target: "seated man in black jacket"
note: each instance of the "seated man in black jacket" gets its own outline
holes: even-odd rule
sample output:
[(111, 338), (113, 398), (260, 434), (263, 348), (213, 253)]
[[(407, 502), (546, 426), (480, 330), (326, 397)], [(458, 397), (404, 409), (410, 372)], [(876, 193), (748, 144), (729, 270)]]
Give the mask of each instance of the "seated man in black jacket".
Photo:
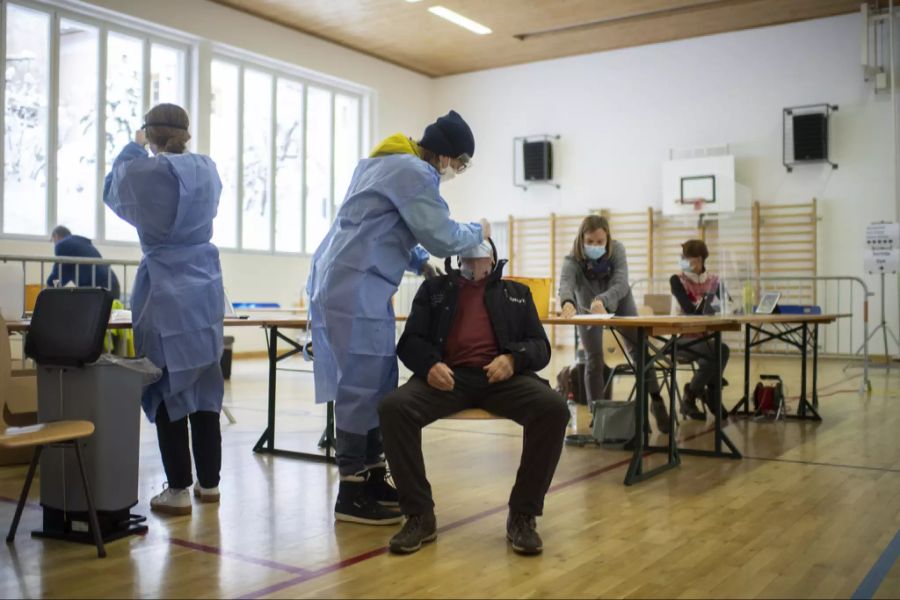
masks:
[(452, 270), (447, 258), (447, 275), (426, 280), (419, 289), (397, 350), (400, 360), (414, 373), (408, 382), (384, 398), (379, 409), (385, 452), (399, 495), (400, 508), (407, 518), (404, 528), (390, 540), (390, 551), (409, 554), (437, 537), (434, 505), (423, 459), (421, 431), (428, 424), (462, 410), (477, 407), (519, 423), (524, 429), (523, 451), (516, 481), (510, 496), (507, 536), (516, 552), (533, 555), (542, 552), (542, 541), (536, 530), (536, 517), (542, 514), (543, 503), (561, 453), (570, 412), (565, 401), (535, 374), (549, 363), (550, 346), (527, 286), (501, 279), (503, 263), (496, 265), (495, 253), (486, 242), (461, 256), (461, 271)]

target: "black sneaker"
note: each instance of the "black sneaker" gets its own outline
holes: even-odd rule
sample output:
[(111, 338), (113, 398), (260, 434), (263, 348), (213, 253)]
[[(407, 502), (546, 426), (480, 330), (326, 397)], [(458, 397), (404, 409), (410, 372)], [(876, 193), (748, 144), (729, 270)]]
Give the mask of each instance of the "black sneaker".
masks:
[(525, 555), (533, 555), (540, 554), (543, 549), (542, 541), (536, 530), (536, 519), (534, 516), (510, 511), (507, 522), (507, 538), (512, 543), (512, 547), (515, 552)]
[(374, 467), (369, 469), (367, 477), (365, 489), (367, 494), (383, 506), (395, 507), (399, 506), (399, 498), (397, 490), (388, 481), (388, 475), (386, 467)]
[(402, 514), (379, 504), (377, 500), (366, 493), (366, 480), (362, 479), (358, 481), (340, 480), (338, 498), (335, 505), (335, 520), (340, 521), (371, 525), (391, 525), (399, 523), (403, 520)]
[(655, 419), (659, 432), (663, 434), (668, 434), (670, 430), (669, 416), (661, 395), (653, 395), (650, 405), (650, 410)]
[(409, 554), (418, 551), (424, 543), (428, 543), (433, 541), (437, 538), (435, 514), (431, 513), (426, 515), (409, 515), (402, 529), (389, 540), (389, 551), (398, 554)]

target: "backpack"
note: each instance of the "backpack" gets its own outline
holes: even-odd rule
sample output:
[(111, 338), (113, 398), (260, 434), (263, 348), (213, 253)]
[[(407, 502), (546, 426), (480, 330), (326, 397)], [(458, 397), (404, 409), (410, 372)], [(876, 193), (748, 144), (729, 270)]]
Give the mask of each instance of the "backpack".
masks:
[(578, 404), (587, 405), (587, 396), (584, 381), (584, 364), (580, 363), (576, 363), (575, 365), (567, 366), (560, 370), (557, 376), (557, 386), (556, 390), (565, 400), (574, 402)]
[[(564, 400), (570, 400), (578, 404), (587, 405), (588, 403), (587, 393), (584, 382), (585, 380), (585, 364), (577, 361), (574, 365), (565, 367), (557, 374), (557, 384), (556, 391), (561, 394)], [(606, 383), (606, 391), (603, 399), (610, 400), (612, 395), (613, 382), (609, 380), (612, 373), (612, 369), (604, 364), (604, 376)]]

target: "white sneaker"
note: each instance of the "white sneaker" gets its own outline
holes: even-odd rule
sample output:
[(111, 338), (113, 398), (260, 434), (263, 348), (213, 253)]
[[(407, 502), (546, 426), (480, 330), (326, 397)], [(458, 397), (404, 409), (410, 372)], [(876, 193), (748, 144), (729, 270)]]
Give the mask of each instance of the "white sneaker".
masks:
[(161, 513), (171, 515), (190, 515), (192, 511), (192, 503), (189, 489), (170, 488), (166, 483), (162, 492), (151, 499), (150, 504), (151, 510)]
[(193, 495), (198, 498), (199, 498), (202, 503), (218, 503), (220, 499), (220, 494), (218, 486), (210, 488), (204, 488), (200, 486), (199, 482), (195, 482), (193, 489)]

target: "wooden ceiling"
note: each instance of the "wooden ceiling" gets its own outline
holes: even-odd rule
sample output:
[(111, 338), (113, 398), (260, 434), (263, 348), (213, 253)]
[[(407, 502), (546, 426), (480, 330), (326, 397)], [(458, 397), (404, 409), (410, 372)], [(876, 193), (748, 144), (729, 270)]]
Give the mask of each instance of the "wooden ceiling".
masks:
[[(424, 0), (413, 3), (402, 0), (213, 0), (219, 3), (368, 54), (432, 77), (442, 76), (561, 57), (674, 40), (849, 13), (858, 11), (861, 0)], [(493, 34), (477, 35), (427, 12), (427, 7), (441, 5), (491, 28)]]

